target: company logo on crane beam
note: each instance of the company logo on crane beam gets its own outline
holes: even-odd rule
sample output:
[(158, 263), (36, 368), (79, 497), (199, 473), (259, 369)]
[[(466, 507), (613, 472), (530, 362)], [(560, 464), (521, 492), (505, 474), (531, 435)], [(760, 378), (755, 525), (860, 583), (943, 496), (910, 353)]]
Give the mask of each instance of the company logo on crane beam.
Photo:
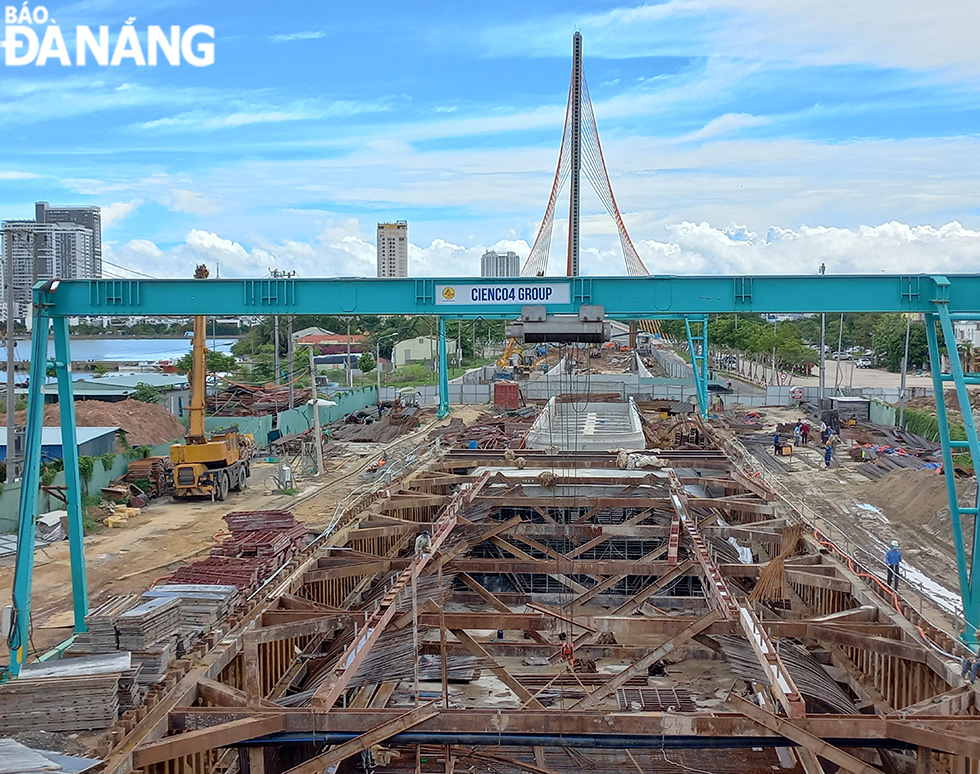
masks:
[(527, 283), (514, 283), (512, 284), (476, 284), (440, 285), (436, 287), (436, 305), (484, 305), (507, 304), (570, 304), (570, 289), (568, 284), (562, 283), (533, 284)]
[(136, 17), (128, 17), (115, 32), (107, 24), (94, 27), (79, 25), (72, 30), (66, 30), (71, 47), (66, 42), (66, 36), (45, 5), (30, 6), (26, 1), (20, 6), (4, 6), (4, 35), (0, 45), (4, 50), (3, 63), (9, 67), (56, 64), (66, 67), (94, 64), (104, 67), (114, 67), (129, 64), (141, 67), (152, 67), (162, 63), (177, 66), (184, 62), (195, 67), (212, 66), (215, 57), (214, 28), (208, 25), (196, 24), (183, 29), (178, 24), (165, 27), (151, 25), (139, 30), (135, 25)]

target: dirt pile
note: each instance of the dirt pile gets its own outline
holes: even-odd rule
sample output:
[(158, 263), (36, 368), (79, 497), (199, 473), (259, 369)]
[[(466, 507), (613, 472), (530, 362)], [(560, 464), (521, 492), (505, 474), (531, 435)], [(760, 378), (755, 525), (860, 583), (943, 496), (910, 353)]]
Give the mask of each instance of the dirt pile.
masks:
[(904, 525), (913, 529), (925, 529), (942, 540), (951, 540), (951, 536), (945, 479), (933, 470), (900, 469), (891, 472), (863, 489), (863, 495), (869, 503), (879, 508), (891, 522)]
[[(906, 402), (906, 408), (935, 410), (935, 401), (933, 397), (916, 397)], [(947, 408), (951, 411), (960, 411), (958, 398), (954, 389), (946, 389), (944, 393)], [(980, 410), (980, 390), (974, 389), (968, 389), (968, 394), (970, 403), (973, 410)]]
[[(132, 400), (113, 402), (88, 400), (75, 402), (76, 427), (119, 427), (125, 432), (127, 445), (153, 445), (165, 443), (184, 437), (185, 428), (173, 414), (164, 406)], [(58, 404), (48, 404), (44, 410), (44, 426), (60, 426), (60, 416)], [(16, 421), (22, 423), (26, 421), (26, 411), (16, 413)]]

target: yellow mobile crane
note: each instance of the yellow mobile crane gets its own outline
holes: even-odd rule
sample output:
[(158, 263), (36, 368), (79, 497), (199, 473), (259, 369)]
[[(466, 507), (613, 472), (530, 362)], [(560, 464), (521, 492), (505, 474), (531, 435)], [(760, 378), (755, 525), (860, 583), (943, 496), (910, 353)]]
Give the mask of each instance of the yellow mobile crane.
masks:
[[(170, 457), (173, 464), (174, 497), (207, 496), (223, 502), (231, 491), (240, 491), (246, 488), (251, 456), (254, 450), (254, 442), (251, 436), (239, 433), (237, 427), (231, 427), (208, 436), (205, 431), (206, 329), (206, 316), (200, 315), (194, 317), (193, 334), (192, 367), (190, 373), (191, 399), (189, 413), (189, 427), (183, 443), (170, 446)], [(209, 274), (207, 267), (200, 264), (195, 272), (195, 279), (206, 279)]]

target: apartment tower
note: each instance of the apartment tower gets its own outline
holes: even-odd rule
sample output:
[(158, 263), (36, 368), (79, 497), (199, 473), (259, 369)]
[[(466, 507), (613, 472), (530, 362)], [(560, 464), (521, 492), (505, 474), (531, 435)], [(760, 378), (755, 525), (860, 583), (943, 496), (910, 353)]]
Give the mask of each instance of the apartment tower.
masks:
[(408, 277), (408, 223), (404, 219), (389, 223), (379, 223), (377, 227), (377, 278)]

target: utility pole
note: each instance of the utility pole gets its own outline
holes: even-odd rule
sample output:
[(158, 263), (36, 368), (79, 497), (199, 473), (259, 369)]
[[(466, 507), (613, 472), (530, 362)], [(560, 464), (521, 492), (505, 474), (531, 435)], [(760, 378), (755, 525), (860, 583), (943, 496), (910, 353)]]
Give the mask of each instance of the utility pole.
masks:
[[(819, 374), (818, 404), (821, 411), (823, 407), (822, 402), (825, 396), (825, 313), (821, 313), (821, 320)], [(823, 262), (819, 267), (818, 274), (824, 275), (826, 271), (826, 266)]]
[[(906, 395), (906, 382), (910, 333), (911, 316), (906, 315), (907, 324), (906, 329), (904, 353), (902, 361), (901, 378), (899, 402), (899, 428), (904, 428), (904, 414)], [(943, 395), (934, 396), (936, 401), (943, 400)]]
[(294, 376), (294, 355), (293, 332), (293, 315), (287, 316), (287, 334), (288, 338), (287, 345), (287, 353), (289, 373), (289, 408), (293, 408), (294, 404), (294, 386), (293, 382)]
[(779, 384), (777, 377), (776, 366), (776, 331), (777, 321), (774, 319), (774, 342), (772, 352), (772, 384), (777, 387)]
[(353, 318), (349, 318), (347, 324), (347, 353), (346, 358), (347, 380), (347, 385), (349, 389), (353, 389), (353, 366), (351, 362), (352, 347), (351, 344), (351, 327)]
[(319, 411), (319, 401), (317, 392), (316, 375), (313, 350), (313, 346), (309, 345), (309, 363), (311, 378), (311, 402), (313, 413), (317, 475), (324, 475), (323, 459), (322, 435)]
[(278, 387), (280, 383), (280, 369), (279, 346), (279, 315), (273, 315), (274, 325), (274, 359), (275, 383)]

